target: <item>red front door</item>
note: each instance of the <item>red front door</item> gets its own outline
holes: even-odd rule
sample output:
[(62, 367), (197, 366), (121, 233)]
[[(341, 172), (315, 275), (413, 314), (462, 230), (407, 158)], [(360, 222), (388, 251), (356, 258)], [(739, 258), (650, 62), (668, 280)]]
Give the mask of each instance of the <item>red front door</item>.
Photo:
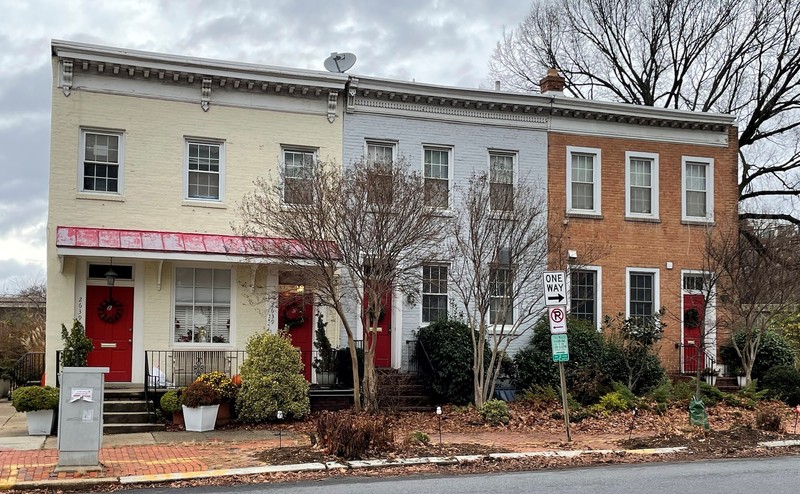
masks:
[(307, 381), (311, 382), (311, 374), (314, 333), (313, 298), (307, 294), (299, 293), (293, 290), (279, 292), (278, 328), (283, 329), (288, 326), (293, 346), (300, 349), (302, 361), (304, 365), (303, 375)]
[(93, 349), (88, 356), (88, 365), (95, 367), (107, 367), (111, 370), (106, 375), (105, 380), (111, 382), (131, 382), (133, 309), (134, 289), (130, 287), (114, 287), (109, 298), (109, 286), (87, 286), (86, 305), (86, 333), (93, 343)]
[(684, 310), (683, 321), (684, 373), (695, 373), (698, 368), (702, 371), (705, 365), (705, 361), (704, 357), (701, 353), (701, 330), (704, 320), (704, 296), (701, 294), (684, 294), (683, 299)]
[[(365, 345), (369, 345), (373, 337), (376, 338), (375, 343), (375, 367), (382, 368), (391, 367), (391, 350), (392, 296), (390, 292), (384, 295), (382, 303), (382, 309), (377, 321), (374, 331), (369, 331), (365, 329)], [(365, 293), (364, 300), (364, 310), (366, 310), (368, 300)], [(363, 318), (368, 325), (369, 317)]]

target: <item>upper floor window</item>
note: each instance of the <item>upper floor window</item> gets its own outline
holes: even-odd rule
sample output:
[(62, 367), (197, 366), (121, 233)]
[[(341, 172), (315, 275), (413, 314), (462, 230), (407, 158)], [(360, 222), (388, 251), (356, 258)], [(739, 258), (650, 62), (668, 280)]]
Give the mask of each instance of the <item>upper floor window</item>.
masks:
[(218, 142), (207, 142), (192, 140), (186, 140), (186, 162), (187, 184), (186, 199), (221, 201), (222, 197), (223, 167), (224, 163), (223, 154), (223, 144)]
[(656, 313), (658, 304), (658, 270), (639, 268), (627, 268), (627, 274), (628, 318), (648, 318), (652, 316)]
[(174, 342), (179, 343), (226, 344), (231, 342), (231, 269), (176, 268), (175, 274), (174, 325)]
[(489, 277), (489, 292), (490, 300), (489, 323), (495, 325), (512, 325), (514, 322), (514, 315), (513, 274), (512, 269), (509, 267), (494, 266), (490, 268)]
[(598, 304), (599, 300), (598, 293), (598, 271), (593, 269), (580, 269), (570, 271), (570, 316), (577, 319), (589, 321), (596, 326), (599, 320), (598, 315)]
[(424, 148), (424, 182), (425, 204), (430, 207), (437, 209), (448, 209), (449, 205), (449, 189), (450, 157), (451, 153), (449, 149), (437, 148)]
[(394, 162), (394, 145), (389, 143), (367, 141), (367, 161), (370, 163), (377, 163), (386, 164)]
[(683, 167), (683, 196), (682, 200), (683, 220), (696, 221), (713, 221), (713, 158), (682, 157)]
[(122, 133), (114, 132), (82, 130), (81, 135), (81, 142), (80, 191), (85, 192), (98, 192), (119, 194), (122, 190), (122, 182), (123, 146)]
[(659, 208), (658, 155), (652, 153), (626, 152), (626, 216), (633, 217), (658, 218)]
[(283, 154), (284, 178), (283, 197), (284, 203), (288, 204), (303, 205), (311, 204), (313, 199), (313, 190), (311, 182), (314, 173), (315, 153), (309, 150), (288, 149), (284, 149)]
[(600, 149), (575, 147), (569, 146), (567, 150), (567, 212), (572, 213), (600, 215), (601, 211), (600, 181), (601, 173), (601, 153)]
[(448, 280), (448, 267), (445, 265), (423, 265), (422, 288), (422, 323), (429, 323), (438, 321), (447, 317), (448, 294), (447, 284)]
[(509, 211), (513, 209), (513, 197), (514, 169), (515, 155), (511, 153), (490, 152), (489, 157), (490, 202), (491, 209), (497, 211)]

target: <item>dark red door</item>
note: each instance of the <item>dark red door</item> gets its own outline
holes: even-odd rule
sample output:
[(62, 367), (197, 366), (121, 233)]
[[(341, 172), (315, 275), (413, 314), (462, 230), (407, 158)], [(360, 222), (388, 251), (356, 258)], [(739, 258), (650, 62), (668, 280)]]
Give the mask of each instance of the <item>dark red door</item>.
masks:
[(283, 329), (288, 327), (293, 346), (300, 349), (302, 361), (304, 365), (303, 375), (307, 381), (311, 382), (311, 375), (314, 332), (313, 298), (305, 294), (299, 294), (293, 290), (279, 292), (279, 299), (278, 328)]
[[(392, 314), (392, 296), (390, 292), (383, 296), (382, 309), (377, 321), (374, 331), (368, 331), (365, 327), (365, 345), (369, 345), (373, 338), (376, 338), (375, 345), (375, 366), (381, 368), (391, 367), (391, 346)], [(364, 307), (366, 311), (368, 301), (367, 297), (365, 293), (364, 300)], [(365, 317), (365, 321), (368, 323), (370, 319)]]
[(701, 353), (701, 329), (704, 319), (704, 296), (701, 294), (685, 294), (683, 297), (684, 313), (683, 318), (683, 325), (684, 339), (683, 343), (684, 353), (684, 372), (693, 373), (697, 371), (698, 367), (702, 371), (705, 365), (705, 359)]
[(104, 377), (107, 382), (131, 382), (133, 309), (134, 289), (130, 287), (114, 287), (110, 297), (108, 286), (87, 286), (86, 307), (86, 335), (93, 340), (93, 349), (88, 356), (88, 365), (95, 367), (108, 367), (111, 371)]

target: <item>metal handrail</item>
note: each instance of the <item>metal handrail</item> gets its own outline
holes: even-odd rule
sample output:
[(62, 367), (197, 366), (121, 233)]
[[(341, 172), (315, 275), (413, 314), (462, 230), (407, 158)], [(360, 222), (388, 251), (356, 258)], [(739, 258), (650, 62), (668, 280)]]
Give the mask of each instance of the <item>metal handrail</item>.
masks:
[(10, 371), (11, 378), (10, 391), (12, 392), (22, 385), (26, 385), (30, 383), (39, 383), (45, 370), (45, 352), (28, 352), (23, 355), (15, 362)]

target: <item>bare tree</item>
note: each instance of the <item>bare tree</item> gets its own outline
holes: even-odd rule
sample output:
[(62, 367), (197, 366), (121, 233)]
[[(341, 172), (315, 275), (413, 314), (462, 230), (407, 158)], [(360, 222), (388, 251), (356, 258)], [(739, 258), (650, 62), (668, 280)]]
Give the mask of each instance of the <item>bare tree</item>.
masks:
[(27, 352), (43, 352), (45, 348), (46, 290), (44, 281), (39, 278), (33, 278), (26, 281), (17, 281), (14, 295), (3, 296), (4, 308), (0, 313), (0, 364), (8, 365), (23, 355)]
[[(502, 360), (511, 342), (524, 334), (541, 314), (543, 289), (540, 280), (547, 263), (548, 253), (547, 216), (545, 191), (534, 184), (523, 181), (511, 188), (497, 188), (486, 174), (472, 175), (466, 188), (458, 190), (456, 213), (448, 242), (451, 266), (450, 277), (457, 302), (465, 311), (467, 324), (472, 328), (473, 356), (474, 402), (479, 407), (493, 396), (496, 382), (501, 370)], [(485, 356), (484, 341), (488, 341), (490, 354)]]
[[(396, 292), (410, 293), (418, 290), (420, 265), (436, 257), (449, 218), (431, 213), (425, 204), (424, 181), (418, 172), (411, 171), (405, 161), (373, 163), (361, 161), (343, 170), (334, 163), (317, 162), (312, 174), (301, 181), (262, 179), (256, 180), (257, 190), (244, 198), (240, 208), (242, 224), (238, 231), (250, 238), (249, 244), (260, 254), (276, 258), (299, 274), (318, 297), (319, 303), (333, 309), (337, 314), (347, 335), (354, 379), (354, 398), (356, 410), (360, 410), (359, 376), (354, 321), (348, 315), (348, 308), (356, 305), (364, 332), (364, 373), (362, 387), (364, 409), (378, 409), (378, 388), (374, 360), (377, 340), (378, 322), (383, 312), (392, 310), (384, 304)], [(285, 242), (265, 241), (265, 237), (276, 236), (290, 240)], [(288, 205), (284, 200), (287, 190), (294, 196), (294, 204)]]
[[(739, 195), (742, 219), (782, 219), (800, 225), (800, 111), (800, 0), (539, 0), (517, 29), (505, 33), (496, 48), (490, 64), (492, 75), (508, 87), (526, 91), (537, 90), (540, 78), (548, 68), (555, 68), (565, 77), (569, 94), (581, 98), (592, 98), (677, 109), (730, 113), (738, 116), (740, 160)], [(766, 199), (772, 212), (763, 212), (759, 208)]]

